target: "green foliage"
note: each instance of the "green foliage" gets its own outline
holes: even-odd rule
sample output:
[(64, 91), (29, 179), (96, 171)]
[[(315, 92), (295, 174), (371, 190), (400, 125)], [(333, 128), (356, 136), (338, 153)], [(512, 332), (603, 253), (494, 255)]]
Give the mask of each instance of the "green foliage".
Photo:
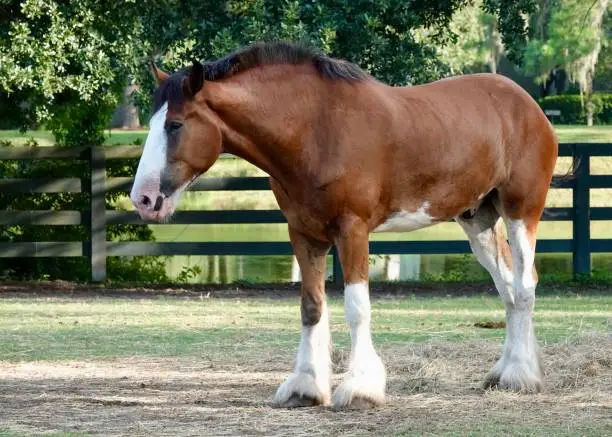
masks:
[(10, 93), (19, 93), (27, 101), (30, 115), (37, 120), (47, 120), (55, 111), (55, 105), (63, 104), (65, 95), (85, 102), (104, 101), (108, 104), (116, 102), (126, 76), (139, 63), (140, 31), (136, 1), (122, 2), (120, 7), (109, 2), (89, 1), (69, 2), (34, 0), (3, 0), (1, 4), (0, 35), (0, 88)]
[(77, 146), (98, 145), (104, 143), (104, 129), (109, 125), (114, 107), (108, 102), (100, 100), (88, 101), (74, 99), (61, 105), (55, 105), (51, 119), (47, 123), (47, 127), (52, 131), (57, 145), (62, 146)]
[(224, 55), (238, 47), (257, 40), (272, 40), (279, 39), (305, 42), (320, 48), (326, 52), (358, 63), (380, 79), (393, 84), (418, 83), (445, 75), (448, 70), (435, 58), (433, 48), (416, 42), (410, 31), (420, 25), (442, 27), (446, 26), (454, 10), (467, 3), (463, 0), (411, 3), (395, 0), (380, 1), (364, 0), (347, 2), (329, 1), (289, 1), (285, 2), (229, 0), (224, 10), (210, 11), (211, 6), (195, 5), (189, 14), (211, 17), (216, 23), (203, 23), (187, 20), (186, 25), (194, 28), (150, 28), (151, 32), (158, 34), (157, 40), (168, 41), (168, 45), (159, 49), (164, 54), (162, 63), (172, 70), (188, 64), (193, 57), (208, 59)]
[[(332, 55), (348, 59), (361, 65), (378, 78), (392, 84), (420, 83), (442, 77), (450, 73), (446, 65), (437, 59), (433, 44), (452, 41), (455, 34), (447, 29), (453, 13), (470, 4), (470, 0), (405, 1), (401, 0), (233, 0), (214, 2), (170, 0), (114, 3), (109, 1), (89, 0), (68, 3), (57, 0), (3, 0), (0, 5), (0, 87), (10, 93), (20, 93), (28, 103), (26, 110), (34, 119), (45, 120), (54, 115), (66, 101), (103, 102), (108, 106), (116, 102), (127, 79), (141, 84), (140, 107), (152, 86), (144, 60), (150, 55), (162, 55), (164, 67), (173, 70), (190, 63), (192, 58), (207, 59), (221, 56), (238, 47), (257, 40), (284, 39), (309, 43)], [(525, 37), (523, 14), (531, 10), (535, 0), (486, 0), (483, 5), (498, 16), (503, 37), (511, 56), (515, 56)], [(413, 30), (422, 27), (433, 30), (429, 41), (416, 42)], [(64, 121), (64, 114), (57, 114)]]
[(439, 274), (433, 274), (426, 272), (422, 272), (419, 281), (424, 282), (481, 282), (490, 280), (490, 276), (485, 269), (481, 267), (471, 254), (460, 254), (462, 255), (450, 256), (445, 257), (444, 272)]
[[(439, 59), (449, 66), (452, 74), (461, 74), (487, 71), (486, 64), (490, 66), (489, 70), (494, 72), (503, 49), (497, 27), (497, 21), (494, 16), (485, 12), (482, 8), (483, 0), (475, 0), (473, 3), (455, 12), (447, 29), (454, 35), (452, 43), (435, 44), (436, 53)], [(435, 30), (431, 29), (419, 29), (416, 33), (419, 41), (426, 41), (433, 37)]]
[[(140, 6), (133, 1), (124, 2), (118, 7), (115, 3), (94, 1), (70, 2), (31, 0), (17, 1), (3, 0), (0, 5), (0, 87), (10, 93), (4, 105), (9, 107), (17, 96), (22, 104), (16, 107), (22, 125), (30, 125), (35, 121), (45, 121), (60, 146), (98, 145), (104, 142), (104, 130), (108, 125), (114, 107), (128, 76), (132, 75), (141, 64), (146, 38), (142, 38), (139, 12)], [(51, 278), (88, 280), (90, 276), (87, 258), (25, 258), (14, 260), (1, 260), (0, 265), (9, 275), (21, 278)], [(23, 194), (0, 193), (0, 203), (4, 210), (88, 210), (88, 195), (65, 193)], [(77, 177), (85, 181), (89, 179), (89, 168), (82, 162), (41, 160), (43, 161), (0, 162), (0, 171), (4, 177), (24, 178)], [(89, 238), (85, 226), (5, 226), (2, 232), (3, 241), (84, 241)], [(133, 280), (166, 280), (163, 262), (145, 257), (109, 261), (108, 270), (110, 279)], [(107, 240), (152, 240), (152, 232), (145, 226), (107, 226)], [(133, 174), (136, 163), (114, 162), (107, 167), (108, 176)], [(116, 201), (118, 194), (109, 194), (106, 199), (108, 208)]]
[[(557, 109), (561, 111), (561, 117), (555, 117), (558, 122), (564, 124), (584, 124), (586, 120), (586, 115), (580, 95), (563, 95), (549, 96), (538, 100), (538, 102), (543, 109)], [(592, 98), (593, 106), (594, 122), (597, 124), (612, 124), (612, 93), (594, 93)]]
[(518, 64), (522, 61), (524, 49), (527, 41), (528, 28), (525, 24), (524, 16), (534, 12), (536, 8), (536, 2), (529, 0), (484, 0), (484, 10), (489, 13), (498, 17), (498, 25), (501, 35), (503, 44), (506, 48), (507, 55), (510, 60)]
[(587, 69), (592, 69), (596, 63), (603, 34), (602, 22), (598, 12), (600, 0), (589, 1), (577, 0), (557, 0), (553, 2), (542, 2), (539, 19), (541, 23), (538, 30), (526, 48), (525, 59), (525, 71), (534, 75), (541, 81), (545, 80), (552, 69), (559, 65), (564, 67), (570, 74), (574, 80), (581, 83), (586, 80), (584, 76)]
[(602, 39), (602, 49), (599, 55), (595, 71), (595, 89), (599, 91), (612, 91), (612, 14), (608, 13), (604, 18), (603, 23), (603, 29), (604, 35)]
[(183, 284), (189, 283), (196, 278), (202, 273), (202, 269), (198, 266), (184, 266), (180, 273), (179, 273), (175, 279), (176, 282), (181, 283), (185, 283)]
[(123, 283), (128, 282), (151, 283), (166, 283), (170, 282), (165, 270), (165, 266), (164, 257), (153, 257), (138, 256), (134, 257), (107, 257), (107, 272), (109, 281)]

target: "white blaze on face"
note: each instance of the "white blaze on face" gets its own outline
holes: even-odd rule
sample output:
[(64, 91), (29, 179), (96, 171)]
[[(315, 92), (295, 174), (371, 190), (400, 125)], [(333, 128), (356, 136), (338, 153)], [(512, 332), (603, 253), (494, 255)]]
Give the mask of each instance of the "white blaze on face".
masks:
[(142, 155), (140, 159), (133, 187), (130, 196), (135, 205), (139, 204), (144, 196), (149, 196), (154, 203), (160, 191), (160, 185), (161, 175), (166, 165), (167, 137), (164, 127), (169, 106), (165, 103), (152, 117), (150, 121), (150, 130), (147, 137)]

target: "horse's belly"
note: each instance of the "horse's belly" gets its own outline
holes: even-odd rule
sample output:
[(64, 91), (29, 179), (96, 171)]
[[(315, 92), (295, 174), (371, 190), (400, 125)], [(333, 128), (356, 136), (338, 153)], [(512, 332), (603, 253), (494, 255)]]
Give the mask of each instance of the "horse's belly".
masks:
[(424, 202), (417, 210), (413, 211), (402, 210), (393, 212), (387, 217), (385, 221), (376, 227), (372, 232), (406, 232), (415, 230), (430, 226), (439, 222), (440, 221), (428, 214), (429, 202)]

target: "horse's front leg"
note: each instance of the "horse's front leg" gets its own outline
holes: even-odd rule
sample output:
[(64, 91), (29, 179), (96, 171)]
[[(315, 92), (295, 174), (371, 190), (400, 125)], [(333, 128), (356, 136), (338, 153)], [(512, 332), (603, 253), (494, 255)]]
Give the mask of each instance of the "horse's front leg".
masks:
[(373, 345), (370, 328), (371, 313), (368, 282), (368, 258), (369, 254), (368, 241), (368, 232), (366, 224), (356, 217), (348, 217), (341, 222), (335, 242), (338, 250), (343, 270), (345, 286), (344, 294), (345, 316), (349, 325), (352, 345), (349, 366), (342, 383), (336, 388), (332, 398), (332, 404), (334, 408), (379, 406), (384, 403), (385, 397), (386, 374), (384, 366)]
[(302, 324), (301, 337), (295, 370), (278, 389), (275, 398), (276, 405), (283, 407), (292, 407), (330, 404), (330, 379), (331, 367), (329, 322), (325, 296), (326, 256), (331, 245), (316, 241), (289, 227), (289, 233), (294, 252), (301, 270), (302, 279), (301, 288), (301, 314)]

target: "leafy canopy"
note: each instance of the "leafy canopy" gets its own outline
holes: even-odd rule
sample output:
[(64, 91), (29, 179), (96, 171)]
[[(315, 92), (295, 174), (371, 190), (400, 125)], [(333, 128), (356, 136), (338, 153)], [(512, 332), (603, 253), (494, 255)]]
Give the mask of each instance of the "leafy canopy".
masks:
[[(102, 119), (108, 116), (127, 80), (142, 84), (142, 96), (148, 96), (151, 85), (145, 65), (149, 55), (156, 55), (166, 68), (174, 69), (189, 63), (192, 58), (207, 59), (218, 57), (240, 46), (258, 40), (284, 39), (309, 43), (334, 56), (345, 58), (357, 63), (381, 80), (393, 84), (419, 83), (436, 79), (449, 74), (448, 66), (437, 58), (433, 44), (453, 43), (455, 36), (448, 26), (454, 12), (470, 4), (471, 0), (235, 0), (218, 1), (186, 0), (127, 0), (120, 2), (104, 0), (82, 0), (77, 2), (61, 0), (0, 0), (0, 89), (9, 94), (17, 94), (28, 103), (19, 108), (32, 119), (43, 120), (72, 113), (63, 106), (77, 102), (99, 113)], [(484, 0), (484, 8), (498, 17), (500, 30), (509, 55), (518, 61), (527, 34), (523, 16), (532, 10), (535, 0)], [(429, 41), (416, 41), (413, 30), (424, 26), (431, 30)], [(88, 135), (74, 137), (67, 142), (86, 141)], [(89, 130), (93, 132), (103, 123), (93, 123)], [(100, 140), (93, 134), (92, 141)]]

